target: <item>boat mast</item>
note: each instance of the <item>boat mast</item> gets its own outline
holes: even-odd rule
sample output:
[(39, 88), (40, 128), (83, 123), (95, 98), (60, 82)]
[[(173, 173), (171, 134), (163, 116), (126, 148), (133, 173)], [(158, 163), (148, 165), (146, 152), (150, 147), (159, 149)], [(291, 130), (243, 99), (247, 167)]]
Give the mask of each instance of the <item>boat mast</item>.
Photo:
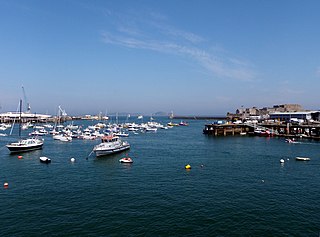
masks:
[(22, 110), (22, 101), (20, 98), (20, 102), (19, 117), (19, 137), (21, 137), (21, 124), (22, 120), (21, 122), (22, 118), (21, 120)]

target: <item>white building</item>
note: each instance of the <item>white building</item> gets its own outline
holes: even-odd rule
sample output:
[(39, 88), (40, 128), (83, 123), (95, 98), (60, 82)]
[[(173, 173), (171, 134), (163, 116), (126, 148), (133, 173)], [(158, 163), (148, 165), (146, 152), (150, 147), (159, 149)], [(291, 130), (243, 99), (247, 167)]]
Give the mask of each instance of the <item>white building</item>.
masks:
[(270, 118), (271, 119), (289, 122), (290, 121), (291, 121), (293, 120), (291, 119), (307, 121), (314, 120), (320, 121), (319, 120), (320, 111), (305, 111), (301, 112), (297, 111), (299, 112), (274, 112), (269, 114)]
[(5, 112), (7, 113), (2, 113), (0, 114), (0, 118), (1, 122), (6, 122), (19, 121), (20, 115), (21, 117), (22, 122), (35, 121), (39, 122), (43, 121), (44, 122), (53, 116), (49, 115), (39, 114), (33, 113), (29, 113), (21, 112), (21, 115), (20, 112)]

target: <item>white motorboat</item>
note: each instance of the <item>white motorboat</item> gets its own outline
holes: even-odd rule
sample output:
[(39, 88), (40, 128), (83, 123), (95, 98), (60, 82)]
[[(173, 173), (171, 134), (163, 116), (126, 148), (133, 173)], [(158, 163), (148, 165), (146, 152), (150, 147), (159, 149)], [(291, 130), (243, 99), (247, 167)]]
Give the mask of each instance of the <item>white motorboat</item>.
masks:
[(79, 136), (80, 139), (89, 140), (95, 140), (96, 138), (97, 137), (89, 132), (86, 132)]
[(72, 141), (72, 137), (66, 134), (56, 134), (58, 135), (54, 135), (53, 138), (55, 140), (66, 141), (64, 142)]
[(46, 130), (42, 129), (38, 130), (36, 130), (28, 134), (31, 136), (44, 136), (48, 134), (48, 132)]
[(145, 130), (147, 132), (157, 132), (157, 128), (151, 127), (146, 127)]
[(51, 124), (46, 124), (42, 126), (49, 129), (53, 129), (55, 127)]
[[(44, 141), (43, 139), (40, 139), (36, 137), (32, 137), (32, 138), (21, 139), (16, 142), (11, 143), (6, 145), (6, 146), (9, 150), (11, 153), (24, 152), (39, 149), (41, 149), (43, 145)], [(19, 104), (20, 106), (20, 114), (19, 118), (21, 122), (21, 119), (22, 101), (21, 99)], [(19, 130), (19, 138), (21, 135), (21, 125), (20, 123)]]
[(118, 136), (111, 135), (101, 138), (102, 142), (94, 147), (93, 150), (98, 158), (100, 156), (108, 155), (123, 151), (131, 148), (129, 143), (125, 141), (121, 141)]
[(41, 149), (43, 145), (43, 139), (39, 139), (34, 137), (35, 138), (32, 138), (22, 139), (17, 142), (14, 142), (7, 145), (6, 146), (10, 151), (11, 153), (24, 152), (39, 149)]
[(1, 123), (0, 126), (0, 130), (5, 130), (12, 127), (12, 125), (11, 124)]
[(57, 135), (61, 132), (54, 130), (56, 129), (54, 129), (49, 132), (49, 133), (53, 135)]
[(121, 131), (116, 133), (113, 135), (120, 137), (128, 137), (129, 135), (129, 134)]
[(67, 124), (66, 128), (72, 130), (76, 130), (80, 127), (77, 125), (73, 125), (73, 123), (68, 125)]

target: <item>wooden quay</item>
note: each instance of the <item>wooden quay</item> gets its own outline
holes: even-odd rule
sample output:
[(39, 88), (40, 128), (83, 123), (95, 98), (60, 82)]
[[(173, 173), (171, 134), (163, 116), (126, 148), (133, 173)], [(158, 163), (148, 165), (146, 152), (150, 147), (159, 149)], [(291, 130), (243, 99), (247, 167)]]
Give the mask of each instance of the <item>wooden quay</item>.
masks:
[(258, 129), (265, 131), (269, 131), (269, 136), (292, 137), (297, 137), (311, 139), (320, 140), (320, 124), (305, 124), (301, 125), (293, 124), (269, 124), (259, 123), (258, 125), (242, 124), (206, 124), (203, 130), (204, 135), (205, 134), (217, 136), (231, 136), (248, 134), (251, 135), (259, 135), (259, 133), (255, 133), (255, 130)]
[(223, 136), (232, 135), (232, 136), (236, 135), (240, 135), (246, 133), (252, 133), (254, 132), (254, 128), (245, 124), (206, 124), (204, 130), (203, 128), (203, 133), (205, 134), (217, 136)]

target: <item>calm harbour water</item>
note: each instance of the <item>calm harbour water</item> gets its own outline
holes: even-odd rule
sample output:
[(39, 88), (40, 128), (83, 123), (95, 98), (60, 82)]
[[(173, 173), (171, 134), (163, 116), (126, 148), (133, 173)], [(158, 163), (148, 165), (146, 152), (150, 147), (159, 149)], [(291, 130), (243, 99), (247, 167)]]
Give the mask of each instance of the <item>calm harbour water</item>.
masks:
[[(125, 153), (118, 154), (97, 159), (93, 154), (86, 160), (93, 147), (98, 141), (73, 140), (69, 143), (53, 141), (51, 137), (46, 135), (44, 149), (23, 154), (23, 159), (18, 159), (16, 155), (11, 155), (4, 145), (13, 139), (9, 137), (0, 137), (0, 182), (9, 182), (9, 188), (1, 188), (0, 230), (1, 236), (319, 236), (320, 226), (320, 188), (320, 143), (304, 140), (299, 144), (289, 144), (278, 138), (250, 137), (214, 137), (203, 135), (202, 130), (206, 121), (189, 120), (189, 127), (176, 127), (166, 130), (160, 130), (156, 133), (132, 134), (127, 138), (131, 145), (129, 154), (134, 160), (133, 164), (120, 164), (119, 160)], [(39, 156), (47, 156), (52, 159), (52, 163), (47, 165), (39, 162)], [(296, 156), (304, 156), (312, 158), (309, 162), (294, 161)], [(193, 168), (189, 171), (184, 169), (185, 164), (190, 164)], [(70, 162), (71, 157), (77, 158), (75, 163)], [(286, 159), (284, 164), (279, 163), (279, 159)], [(85, 122), (79, 121), (78, 126)], [(169, 122), (163, 118), (163, 123)]]

